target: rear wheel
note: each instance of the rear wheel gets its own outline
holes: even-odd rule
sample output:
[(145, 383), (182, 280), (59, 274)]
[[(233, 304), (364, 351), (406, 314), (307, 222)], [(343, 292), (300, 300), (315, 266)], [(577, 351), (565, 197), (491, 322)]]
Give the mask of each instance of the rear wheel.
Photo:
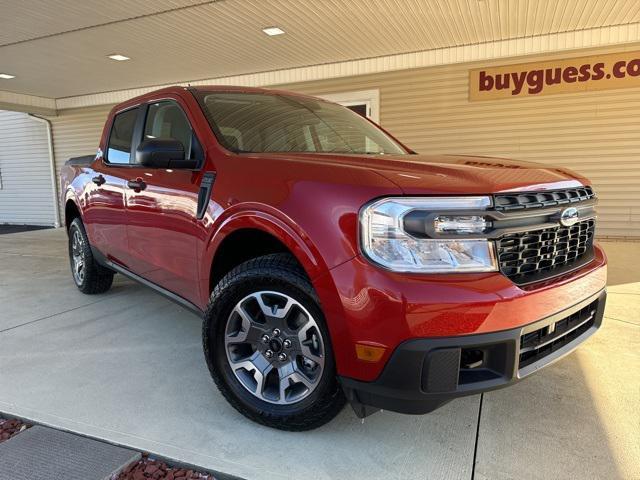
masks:
[(273, 254), (248, 261), (227, 274), (214, 290), (204, 321), (203, 336), (205, 354), (211, 374), (222, 393), (237, 410), (254, 421), (282, 430), (306, 430), (318, 427), (332, 419), (343, 407), (345, 399), (337, 382), (331, 345), (323, 314), (313, 289), (301, 268), (291, 256), (286, 254)]
[(94, 259), (85, 229), (80, 218), (75, 218), (70, 225), (68, 234), (69, 242), (69, 252), (70, 264), (73, 278), (76, 285), (80, 291), (86, 294), (96, 294), (106, 292), (112, 285), (114, 273), (98, 264)]

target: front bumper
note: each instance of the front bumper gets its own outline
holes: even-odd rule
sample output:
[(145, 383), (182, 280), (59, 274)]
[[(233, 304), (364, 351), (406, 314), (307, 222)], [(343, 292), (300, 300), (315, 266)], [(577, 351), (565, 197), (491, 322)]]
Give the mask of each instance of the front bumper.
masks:
[[(394, 351), (406, 342), (418, 339), (465, 337), (517, 329), (551, 316), (603, 290), (606, 286), (606, 258), (603, 250), (596, 244), (594, 260), (576, 271), (528, 286), (518, 286), (499, 272), (480, 274), (438, 274), (430, 275), (393, 273), (375, 266), (359, 256), (334, 268), (326, 275), (315, 279), (314, 284), (326, 316), (339, 375), (370, 383), (379, 377)], [(359, 360), (354, 347), (358, 344), (385, 348), (384, 354), (377, 363)]]
[(511, 385), (541, 368), (554, 362), (572, 351), (599, 328), (602, 322), (606, 299), (605, 289), (558, 313), (521, 327), (495, 332), (452, 337), (423, 338), (408, 340), (399, 345), (391, 356), (379, 377), (370, 383), (340, 376), (341, 383), (356, 413), (362, 417), (381, 409), (412, 414), (420, 414), (430, 412), (457, 397), (474, 394)]

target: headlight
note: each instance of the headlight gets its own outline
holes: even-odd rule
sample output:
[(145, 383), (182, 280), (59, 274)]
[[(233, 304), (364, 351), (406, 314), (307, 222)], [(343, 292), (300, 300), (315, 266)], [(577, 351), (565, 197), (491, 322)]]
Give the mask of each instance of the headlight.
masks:
[[(386, 198), (365, 206), (361, 211), (360, 216), (362, 249), (367, 257), (374, 262), (393, 271), (428, 273), (477, 272), (497, 271), (497, 265), (493, 241), (474, 237), (491, 227), (491, 222), (475, 212), (485, 210), (491, 205), (491, 197), (481, 196), (474, 197)], [(435, 238), (429, 238), (428, 233), (420, 236), (407, 232), (407, 225), (418, 225), (423, 232), (431, 232)], [(474, 211), (471, 215), (464, 211)], [(438, 235), (449, 237), (440, 239)], [(460, 210), (460, 216), (455, 213)]]

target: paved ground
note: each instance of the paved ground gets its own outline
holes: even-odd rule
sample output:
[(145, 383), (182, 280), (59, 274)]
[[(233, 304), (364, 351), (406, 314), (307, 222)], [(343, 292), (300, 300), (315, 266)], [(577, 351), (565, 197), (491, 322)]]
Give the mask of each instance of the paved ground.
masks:
[(228, 406), (209, 379), (200, 347), (200, 319), (146, 289), (118, 276), (112, 291), (100, 296), (85, 296), (76, 291), (68, 270), (64, 231), (44, 230), (0, 236), (0, 411), (162, 455), (253, 480), (286, 478), (323, 479), (472, 479), (597, 478), (640, 479), (640, 272), (636, 266), (640, 255), (640, 243), (605, 243), (612, 264), (606, 320), (603, 328), (574, 354), (512, 388), (456, 401), (430, 415), (411, 417), (386, 412), (369, 417), (363, 425), (347, 408), (332, 424), (308, 433), (279, 432), (250, 423)]

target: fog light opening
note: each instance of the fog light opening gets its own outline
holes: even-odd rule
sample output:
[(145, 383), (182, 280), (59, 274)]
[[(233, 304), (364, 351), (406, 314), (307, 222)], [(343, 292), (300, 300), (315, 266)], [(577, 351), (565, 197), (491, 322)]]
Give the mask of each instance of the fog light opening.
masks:
[(484, 363), (484, 353), (482, 350), (474, 349), (463, 349), (461, 353), (461, 358), (460, 369), (474, 369), (482, 367)]

